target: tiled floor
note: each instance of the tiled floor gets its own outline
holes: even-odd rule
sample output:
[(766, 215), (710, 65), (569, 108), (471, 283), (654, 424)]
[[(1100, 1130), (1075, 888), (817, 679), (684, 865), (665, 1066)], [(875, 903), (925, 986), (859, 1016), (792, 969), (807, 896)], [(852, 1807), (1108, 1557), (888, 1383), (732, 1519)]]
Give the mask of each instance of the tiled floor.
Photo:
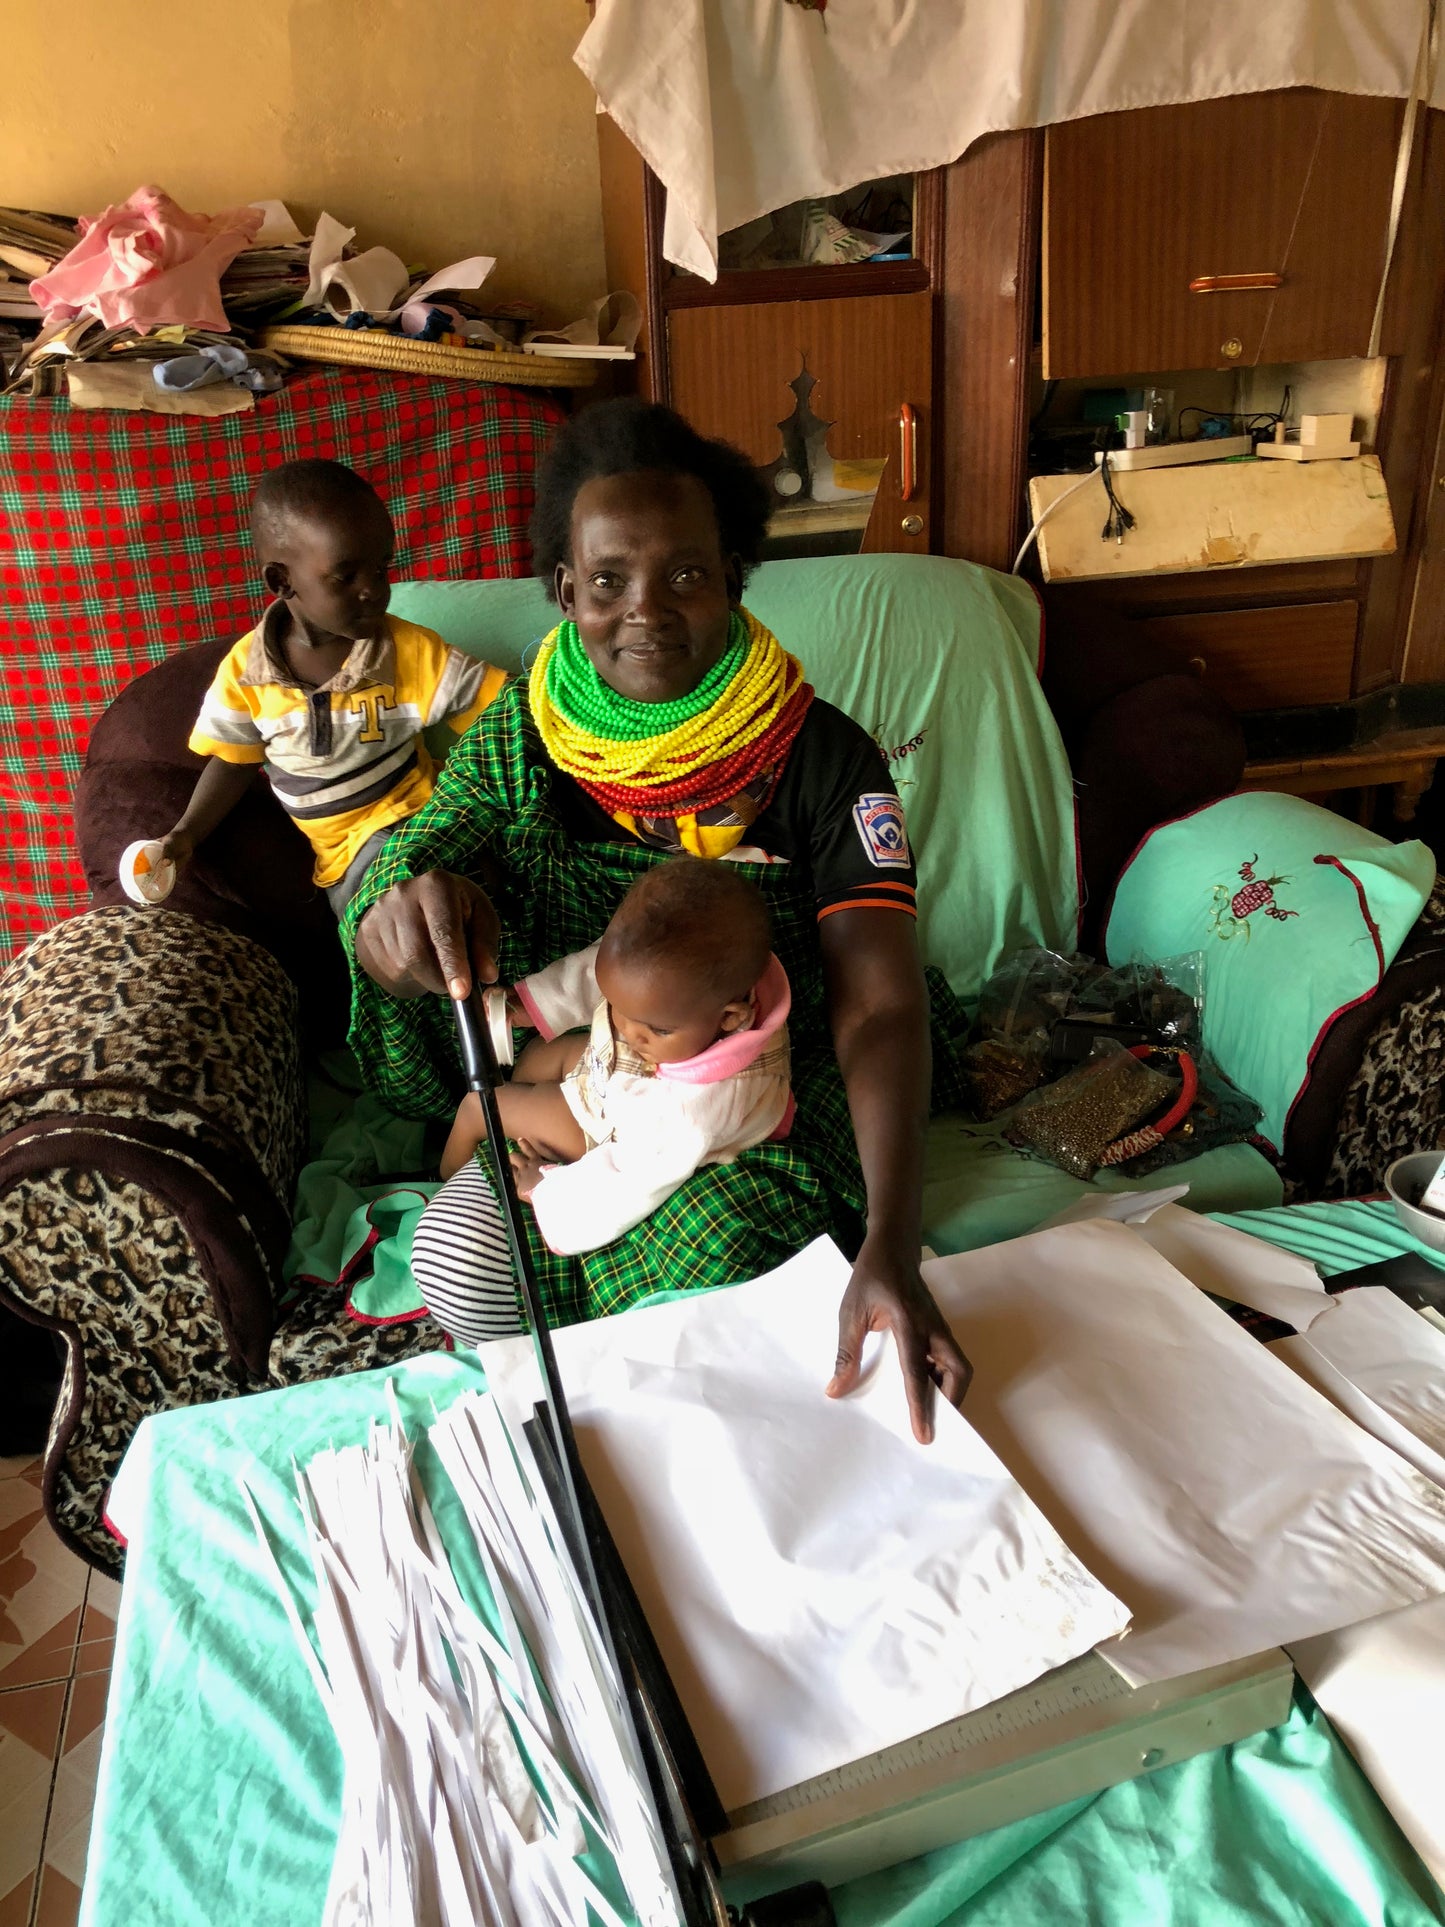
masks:
[(0, 1927), (69, 1927), (77, 1920), (111, 1660), (119, 1586), (92, 1571), (61, 1545), (42, 1514), (38, 1461), (0, 1458)]

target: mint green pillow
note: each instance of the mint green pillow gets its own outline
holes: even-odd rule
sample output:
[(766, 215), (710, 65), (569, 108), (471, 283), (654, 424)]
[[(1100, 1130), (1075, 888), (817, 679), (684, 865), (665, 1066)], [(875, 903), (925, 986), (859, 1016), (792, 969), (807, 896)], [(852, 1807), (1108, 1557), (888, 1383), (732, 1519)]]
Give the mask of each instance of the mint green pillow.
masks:
[(1314, 1056), (1336, 1018), (1374, 993), (1422, 910), (1436, 879), (1435, 857), (1419, 840), (1395, 845), (1297, 797), (1248, 792), (1230, 797), (1151, 832), (1122, 875), (1106, 925), (1105, 944), (1109, 961), (1162, 960), (1197, 952), (1202, 956), (1204, 1039), (1225, 1072), (1263, 1107), (1262, 1134), (1280, 1150), (1292, 1109), (1306, 1086)]

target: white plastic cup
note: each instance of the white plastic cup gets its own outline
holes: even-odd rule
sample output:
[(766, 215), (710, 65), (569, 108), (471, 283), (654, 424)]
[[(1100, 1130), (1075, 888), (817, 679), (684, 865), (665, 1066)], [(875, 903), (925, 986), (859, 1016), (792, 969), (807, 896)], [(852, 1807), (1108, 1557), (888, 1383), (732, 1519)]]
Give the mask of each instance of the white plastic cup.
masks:
[(129, 900), (142, 907), (154, 907), (163, 902), (173, 889), (177, 875), (175, 863), (163, 855), (161, 842), (140, 840), (127, 845), (120, 860), (119, 879), (123, 890)]
[(507, 992), (504, 986), (491, 986), (484, 991), (483, 1000), (495, 1061), (501, 1069), (511, 1067), (514, 1061), (512, 1027), (507, 1007)]

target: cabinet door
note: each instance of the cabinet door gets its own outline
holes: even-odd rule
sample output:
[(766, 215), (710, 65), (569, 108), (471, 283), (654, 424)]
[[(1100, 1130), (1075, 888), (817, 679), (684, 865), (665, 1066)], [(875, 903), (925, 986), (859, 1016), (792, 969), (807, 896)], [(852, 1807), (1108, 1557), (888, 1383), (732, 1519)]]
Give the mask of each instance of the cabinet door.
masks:
[[(1043, 263), (1045, 377), (1079, 377), (1362, 356), (1366, 351), (1383, 267), (1389, 204), (1403, 105), (1398, 101), (1301, 89), (1095, 116), (1052, 127), (1047, 131)], [(1240, 292), (1191, 291), (1201, 278), (1279, 276), (1281, 285)]]
[[(736, 443), (763, 470), (783, 462), (788, 444), (786, 424), (801, 399), (794, 385), (804, 370), (816, 383), (806, 395), (806, 408), (827, 428), (825, 449), (835, 463), (889, 463), (887, 516), (875, 516), (869, 545), (925, 554), (930, 548), (932, 381), (931, 295), (922, 293), (674, 309), (667, 317), (671, 403), (701, 432)], [(906, 440), (911, 487), (900, 481)], [(900, 476), (898, 499), (893, 498), (895, 472)], [(911, 428), (904, 417), (904, 403), (913, 413)]]

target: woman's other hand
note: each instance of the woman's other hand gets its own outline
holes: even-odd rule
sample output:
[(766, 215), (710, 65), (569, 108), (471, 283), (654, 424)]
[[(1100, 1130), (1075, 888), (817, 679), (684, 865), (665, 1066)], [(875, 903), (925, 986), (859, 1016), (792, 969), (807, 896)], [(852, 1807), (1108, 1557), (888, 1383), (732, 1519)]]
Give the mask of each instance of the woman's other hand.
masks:
[(432, 994), (463, 998), (470, 994), (474, 980), (486, 984), (496, 982), (500, 924), (490, 899), (477, 883), (444, 871), (433, 871), (391, 887), (362, 917), (355, 934), (355, 953), (363, 968), (384, 990), (403, 998)]
[(959, 1348), (921, 1276), (917, 1262), (877, 1251), (865, 1240), (840, 1307), (838, 1348), (834, 1375), (826, 1389), (830, 1397), (843, 1397), (857, 1387), (865, 1336), (869, 1331), (891, 1332), (898, 1350), (914, 1435), (921, 1444), (929, 1444), (933, 1436), (933, 1403), (935, 1388), (955, 1407), (959, 1406), (972, 1376), (972, 1367)]

